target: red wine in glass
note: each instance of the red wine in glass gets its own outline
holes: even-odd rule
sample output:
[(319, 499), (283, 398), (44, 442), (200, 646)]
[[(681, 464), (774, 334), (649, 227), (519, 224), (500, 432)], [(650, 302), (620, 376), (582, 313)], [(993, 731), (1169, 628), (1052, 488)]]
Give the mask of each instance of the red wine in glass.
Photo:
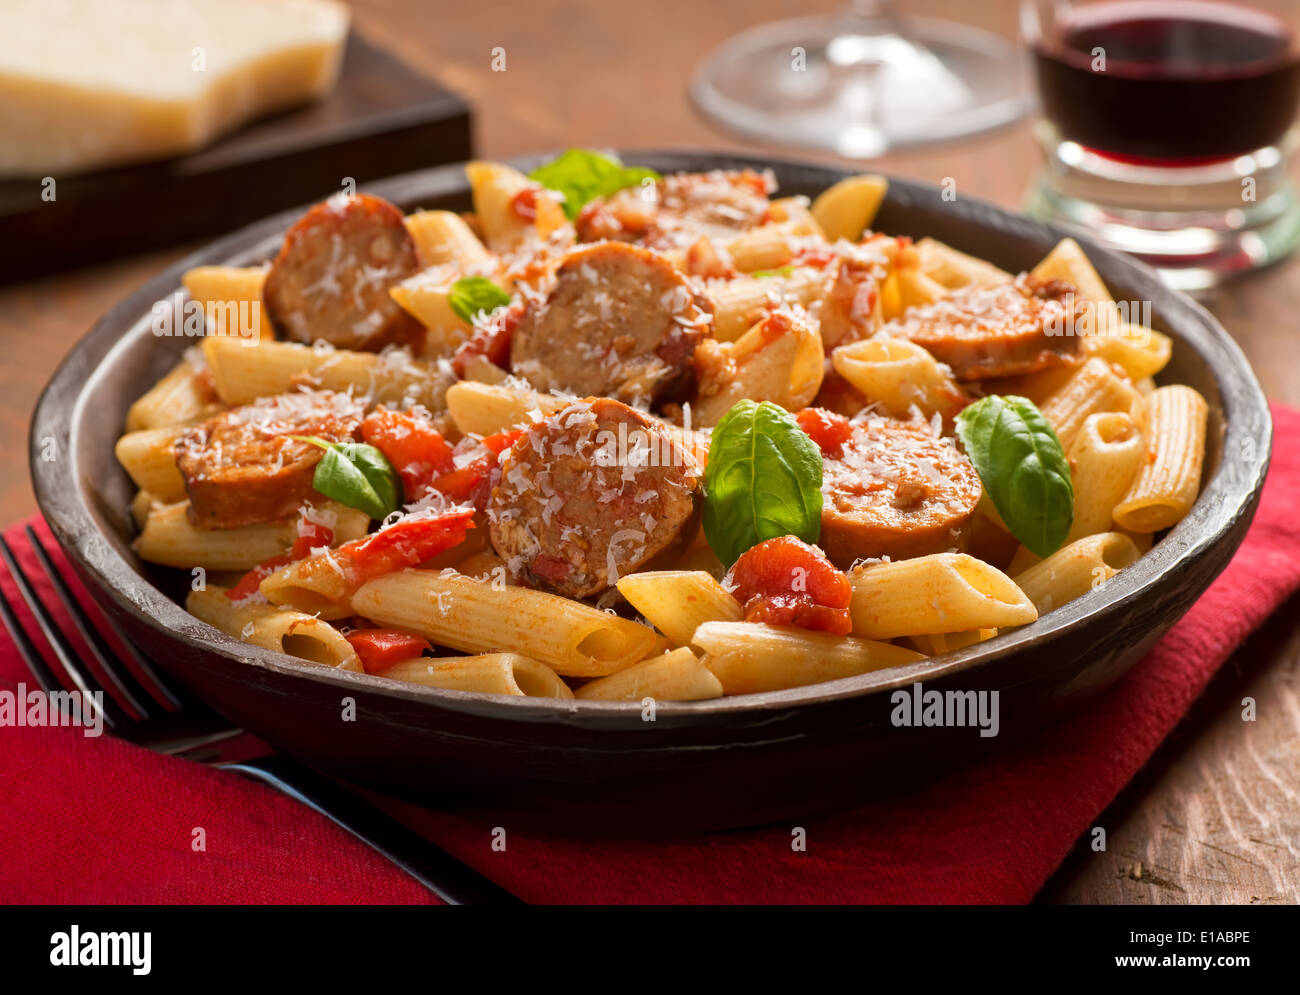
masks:
[(1054, 124), (1063, 138), (1108, 157), (1141, 165), (1191, 166), (1234, 157), (1279, 144), (1295, 119), (1300, 98), (1300, 48), (1291, 26), (1266, 12), (1215, 0), (1113, 0), (1065, 9), (1031, 42), (1044, 116)]

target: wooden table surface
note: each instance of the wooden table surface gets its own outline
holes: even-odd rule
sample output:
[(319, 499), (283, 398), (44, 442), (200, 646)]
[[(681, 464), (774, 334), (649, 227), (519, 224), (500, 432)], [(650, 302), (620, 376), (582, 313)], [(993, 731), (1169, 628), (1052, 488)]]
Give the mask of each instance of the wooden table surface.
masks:
[[(768, 0), (660, 0), (656, 3), (583, 0), (514, 0), (452, 11), (415, 0), (357, 0), (353, 4), (358, 29), (469, 98), (477, 115), (476, 145), (481, 156), (504, 157), (565, 146), (754, 148), (712, 129), (691, 110), (685, 91), (693, 67), (707, 51), (741, 28), (776, 18), (833, 9), (831, 0), (808, 0), (797, 5)], [(1300, 898), (1300, 599), (1293, 599), (1231, 659), (1193, 711), (1133, 784), (1095, 823), (1107, 829), (1108, 851), (1098, 855), (1082, 844), (1043, 891), (1042, 900), (1056, 902), (1188, 903), (1296, 903)], [(27, 427), (37, 395), (62, 356), (110, 305), (191, 247), (182, 248), (12, 286), (0, 286), (0, 447), (8, 472), (0, 480), (0, 521), (10, 522), (35, 510), (25, 468)], [(1244, 348), (1270, 398), (1300, 406), (1296, 316), (1300, 311), (1300, 257), (1220, 292), (1209, 305)], [(1026, 123), (983, 138), (884, 158), (871, 167), (933, 182), (954, 178), (958, 191), (1013, 207), (1019, 204), (1039, 158)], [(916, 0), (904, 6), (913, 13), (951, 17), (1014, 37), (1017, 5), (1011, 0)], [(1258, 722), (1242, 722), (1240, 700), (1249, 694), (1259, 702)], [(493, 48), (505, 49), (506, 71), (492, 71)], [(1280, 0), (1274, 8), (1296, 20), (1300, 15)]]

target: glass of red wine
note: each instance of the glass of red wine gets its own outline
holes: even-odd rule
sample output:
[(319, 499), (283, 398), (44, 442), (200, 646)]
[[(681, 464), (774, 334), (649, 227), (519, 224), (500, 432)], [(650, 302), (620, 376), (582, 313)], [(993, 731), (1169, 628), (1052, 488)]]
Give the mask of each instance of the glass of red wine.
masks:
[(1300, 99), (1300, 45), (1291, 24), (1264, 10), (1219, 0), (1023, 0), (1022, 27), (1033, 56), (1043, 116), (1035, 128), (1047, 161), (1029, 196), (1028, 211), (1082, 230), (1155, 266), (1170, 284), (1189, 291), (1208, 290), (1227, 278), (1280, 260), (1300, 245), (1300, 205), (1287, 171), (1296, 140), (1294, 124)]

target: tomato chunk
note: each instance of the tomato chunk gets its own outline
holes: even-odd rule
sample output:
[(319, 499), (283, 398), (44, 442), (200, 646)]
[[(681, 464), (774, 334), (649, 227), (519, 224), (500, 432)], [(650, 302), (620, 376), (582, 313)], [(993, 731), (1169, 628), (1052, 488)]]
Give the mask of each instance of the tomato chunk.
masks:
[(264, 579), (281, 568), (308, 556), (313, 548), (332, 545), (334, 535), (332, 530), (304, 517), (300, 519), (297, 537), (289, 553), (268, 558), (242, 576), (238, 582), (226, 591), (227, 597), (234, 601), (242, 601), (256, 592)]
[(356, 652), (366, 673), (378, 673), (400, 662), (417, 657), (432, 648), (430, 642), (419, 635), (404, 630), (375, 628), (355, 630), (344, 636)]
[(453, 450), (426, 415), (416, 412), (405, 413), (378, 407), (366, 417), (361, 425), (361, 435), (365, 442), (379, 449), (397, 470), (402, 480), (406, 503), (418, 501), (427, 494), (434, 479), (453, 469)]
[(472, 336), (461, 344), (452, 359), (452, 366), (456, 375), (463, 378), (466, 374), (466, 365), (469, 360), (476, 357), (483, 357), (493, 364), (503, 369), (509, 369), (512, 333), (524, 313), (525, 306), (521, 303), (509, 308), (499, 309), (482, 322), (476, 322)]
[(501, 454), (513, 445), (523, 433), (524, 429), (513, 429), (485, 437), (476, 443), (472, 443), (462, 451), (468, 453), (481, 448), (481, 453), (463, 467), (450, 471), (434, 481), (432, 486), (452, 500), (459, 502), (472, 502), (478, 509), (485, 506), (492, 472), (497, 467)]
[(847, 577), (831, 563), (823, 551), (791, 535), (763, 541), (740, 556), (730, 573), (736, 598), (743, 606), (745, 621), (792, 626), (844, 635), (852, 630), (849, 607), (853, 590)]
[(844, 444), (852, 437), (852, 429), (848, 418), (823, 408), (810, 407), (802, 410), (795, 415), (796, 420), (800, 427), (820, 448), (824, 456), (835, 458), (842, 456)]
[(373, 534), (340, 546), (335, 553), (348, 565), (354, 583), (358, 586), (375, 577), (417, 565), (464, 541), (468, 529), (474, 527), (472, 510), (465, 510), (411, 521), (401, 520)]

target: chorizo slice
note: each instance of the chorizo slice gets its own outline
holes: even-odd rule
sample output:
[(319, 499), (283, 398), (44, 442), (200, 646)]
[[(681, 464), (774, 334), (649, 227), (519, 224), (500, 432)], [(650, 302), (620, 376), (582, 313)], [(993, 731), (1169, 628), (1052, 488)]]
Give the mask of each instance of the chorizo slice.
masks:
[(964, 548), (973, 516), (983, 490), (977, 471), (951, 440), (935, 436), (926, 425), (876, 417), (853, 422), (821, 409), (805, 409), (796, 418), (823, 450), (823, 504), (820, 545), (835, 564), (847, 570), (856, 560), (882, 558), (900, 559)]
[(571, 404), (532, 426), (515, 442), (502, 461), (499, 481), (493, 489), (487, 507), (490, 543), (520, 582), (574, 598), (584, 598), (600, 593), (674, 543), (694, 516), (701, 472), (695, 458), (676, 443), (659, 422), (616, 400), (590, 397)]
[(542, 391), (558, 390), (581, 395), (604, 395), (635, 403), (659, 403), (682, 391), (689, 381), (696, 344), (712, 332), (712, 304), (694, 292), (686, 278), (658, 253), (621, 242), (605, 242), (568, 252), (554, 273), (553, 285), (544, 300), (529, 304), (512, 331), (510, 357), (511, 371)]
[(332, 443), (354, 439), (363, 417), (363, 406), (348, 395), (326, 391), (306, 391), (267, 398), (229, 410), (189, 429), (176, 440), (174, 453), (190, 501), (189, 516), (196, 527), (206, 529), (231, 528), (293, 515), (302, 504), (317, 497), (312, 482), (316, 466), (324, 454), (320, 447), (292, 438), (296, 436), (313, 436)]
[(575, 223), (580, 242), (591, 242), (606, 239), (632, 242), (660, 250), (687, 249), (705, 236), (724, 246), (739, 233), (764, 223), (769, 218), (770, 194), (775, 186), (770, 176), (750, 170), (718, 171), (668, 175), (655, 183), (626, 188), (606, 198), (598, 198), (585, 205)]
[(951, 367), (955, 379), (962, 381), (1026, 374), (1074, 363), (1078, 350), (1076, 327), (1085, 306), (1070, 284), (1060, 281), (1042, 281), (1024, 274), (1014, 282), (993, 288), (971, 285), (930, 304), (915, 307), (883, 327), (882, 333), (904, 338), (923, 346), (939, 361)]
[(390, 344), (416, 346), (423, 338), (423, 328), (390, 296), (389, 289), (420, 270), (415, 243), (407, 230), (401, 210), (386, 201), (368, 194), (339, 195), (313, 206), (287, 233), (280, 251), (268, 272), (263, 290), (263, 303), (274, 328), (290, 340), (308, 344), (321, 339), (341, 348), (374, 352)]

